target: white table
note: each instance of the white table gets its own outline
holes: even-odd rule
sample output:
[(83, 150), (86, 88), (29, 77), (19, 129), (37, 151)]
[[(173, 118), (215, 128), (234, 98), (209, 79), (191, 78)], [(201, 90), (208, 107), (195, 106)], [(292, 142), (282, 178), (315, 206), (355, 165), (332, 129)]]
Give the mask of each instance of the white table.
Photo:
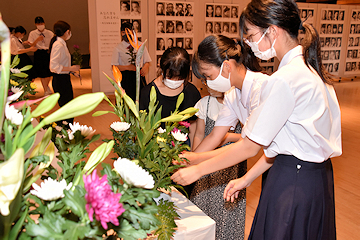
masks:
[(209, 217), (204, 213), (195, 205), (179, 192), (173, 188), (171, 194), (171, 199), (178, 208), (177, 213), (180, 215), (181, 219), (175, 221), (178, 227), (178, 228), (174, 236), (174, 240), (215, 240), (215, 221)]

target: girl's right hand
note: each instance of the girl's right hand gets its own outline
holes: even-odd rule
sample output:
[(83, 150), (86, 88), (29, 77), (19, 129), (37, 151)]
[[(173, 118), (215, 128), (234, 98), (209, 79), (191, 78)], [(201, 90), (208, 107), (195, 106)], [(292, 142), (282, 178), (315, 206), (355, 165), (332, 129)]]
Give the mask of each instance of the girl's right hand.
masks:
[(237, 198), (239, 194), (239, 191), (245, 188), (250, 186), (251, 183), (247, 182), (245, 178), (244, 177), (240, 177), (242, 178), (235, 179), (229, 182), (225, 189), (223, 194), (223, 198), (227, 201), (229, 201), (234, 202), (235, 198)]
[(73, 70), (70, 70), (75, 72), (80, 70), (80, 65), (72, 65), (71, 68)]
[(184, 153), (179, 154), (179, 158), (186, 158), (186, 159), (190, 161), (188, 162), (187, 163), (188, 166), (194, 165), (192, 163), (196, 162), (198, 153), (186, 151), (182, 152)]

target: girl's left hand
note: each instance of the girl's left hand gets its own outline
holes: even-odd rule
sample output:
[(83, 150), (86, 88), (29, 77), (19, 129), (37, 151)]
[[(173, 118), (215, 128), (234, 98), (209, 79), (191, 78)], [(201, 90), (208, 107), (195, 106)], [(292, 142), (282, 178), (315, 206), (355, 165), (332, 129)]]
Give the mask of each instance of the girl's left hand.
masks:
[(242, 178), (235, 179), (229, 182), (225, 189), (223, 194), (223, 198), (227, 201), (229, 201), (234, 202), (235, 198), (237, 198), (239, 194), (239, 191), (246, 187), (250, 186), (251, 183), (248, 183), (243, 176)]
[(171, 180), (172, 180), (178, 184), (183, 186), (188, 185), (194, 182), (200, 178), (201, 176), (200, 169), (198, 169), (198, 165), (193, 165), (195, 166), (192, 166), (180, 169), (175, 173), (171, 176)]

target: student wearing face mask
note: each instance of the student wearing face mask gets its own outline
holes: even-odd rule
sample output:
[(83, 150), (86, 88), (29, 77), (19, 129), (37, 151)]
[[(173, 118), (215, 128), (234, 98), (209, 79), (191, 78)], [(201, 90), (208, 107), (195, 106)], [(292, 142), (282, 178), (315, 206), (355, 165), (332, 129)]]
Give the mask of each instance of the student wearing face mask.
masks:
[[(163, 54), (160, 61), (160, 69), (159, 76), (141, 90), (140, 99), (140, 110), (147, 110), (150, 100), (150, 92), (152, 87), (154, 86), (157, 94), (158, 108), (162, 106), (161, 118), (163, 118), (168, 116), (175, 110), (178, 97), (181, 93), (184, 93), (184, 99), (179, 108), (179, 112), (195, 105), (201, 97), (200, 93), (194, 85), (189, 82), (190, 74), (190, 59), (189, 55), (185, 49), (177, 47), (167, 48)], [(196, 116), (190, 119), (190, 124), (191, 122), (189, 137), (191, 143), (195, 130), (195, 124)]]
[[(59, 21), (54, 24), (54, 29), (55, 36), (51, 40), (49, 48), (50, 52), (50, 70), (53, 74), (52, 86), (55, 93), (60, 93), (60, 97), (58, 101), (59, 106), (62, 107), (63, 106), (74, 98), (73, 94), (73, 90), (70, 76), (70, 72), (74, 74), (80, 70), (80, 65), (71, 65), (71, 56), (67, 47), (66, 41), (70, 39), (72, 35), (70, 26), (67, 22)], [(65, 120), (69, 123), (73, 123), (73, 118)]]
[[(14, 32), (11, 36), (11, 47), (10, 52), (11, 50), (12, 60), (17, 54), (20, 60), (20, 61), (18, 65), (14, 68), (22, 69), (21, 68), (28, 65), (33, 65), (33, 63), (30, 58), (27, 54), (29, 52), (33, 52), (37, 50), (38, 49), (34, 46), (27, 48), (23, 45), (27, 45), (28, 44), (21, 39), (23, 39), (26, 32), (25, 28), (21, 26), (17, 26), (14, 30)], [(30, 69), (23, 72), (27, 74), (28, 74), (28, 79), (32, 80), (32, 79), (36, 78), (36, 73), (33, 67)]]
[(41, 16), (35, 17), (35, 25), (37, 29), (30, 32), (29, 34), (28, 41), (31, 46), (36, 46), (38, 50), (34, 54), (34, 66), (37, 75), (41, 80), (42, 85), (44, 90), (44, 95), (48, 95), (52, 93), (48, 85), (50, 81), (51, 77), (51, 73), (49, 68), (50, 56), (49, 50), (50, 42), (54, 35), (52, 31), (45, 29), (45, 24), (44, 20)]
[[(194, 141), (192, 148), (195, 154), (213, 150), (229, 142), (237, 142), (241, 137), (241, 129), (240, 122), (245, 123), (252, 106), (257, 104), (252, 100), (259, 92), (261, 84), (268, 76), (259, 72), (252, 72), (261, 70), (257, 60), (254, 56), (249, 54), (233, 40), (222, 35), (212, 35), (205, 38), (199, 45), (192, 62), (193, 73), (206, 84), (210, 95), (203, 98), (194, 106), (200, 110), (195, 114), (198, 116)], [(239, 199), (232, 203), (225, 203), (221, 197), (228, 182), (244, 175), (247, 169), (247, 163), (244, 161), (233, 166), (205, 175), (194, 183), (194, 187), (189, 199), (216, 222), (216, 239), (244, 239), (246, 199), (246, 190), (241, 191)], [(193, 153), (183, 154), (190, 159)], [(197, 161), (190, 161), (189, 165), (195, 165)]]
[[(111, 65), (115, 66), (121, 71), (122, 75), (122, 80), (121, 85), (125, 90), (128, 96), (132, 98), (135, 102), (136, 98), (136, 66), (130, 62), (129, 49), (131, 46), (127, 37), (125, 30), (128, 29), (132, 31), (133, 27), (131, 23), (127, 22), (121, 24), (121, 33), (122, 39), (121, 43), (116, 46), (113, 52), (112, 56)], [(140, 75), (141, 75), (140, 80), (140, 91), (147, 83), (145, 77), (148, 72), (151, 60), (151, 59), (146, 46), (145, 47), (144, 52), (142, 57), (140, 61), (140, 68), (141, 66)], [(138, 43), (141, 44), (141, 42)]]
[[(242, 178), (231, 181), (226, 188), (223, 195), (226, 200), (234, 201), (240, 190), (248, 186), (260, 175), (272, 165), (262, 192), (249, 237), (256, 240), (271, 239), (285, 240), (290, 239), (303, 240), (307, 239), (324, 240), (336, 240), (333, 172), (330, 157), (341, 156), (341, 118), (339, 105), (333, 86), (322, 65), (319, 44), (319, 35), (311, 25), (301, 21), (295, 0), (252, 0), (243, 11), (240, 18), (241, 35), (256, 55), (264, 61), (276, 56), (280, 61), (279, 68), (262, 84), (257, 103), (250, 113), (242, 130), (243, 139), (229, 146), (195, 156), (195, 159), (206, 160), (199, 164), (177, 171), (172, 177), (173, 181), (183, 185), (189, 184), (206, 174), (231, 166), (257, 154), (262, 147), (267, 158), (262, 157)], [(304, 30), (306, 40), (302, 46), (298, 41), (299, 30)]]

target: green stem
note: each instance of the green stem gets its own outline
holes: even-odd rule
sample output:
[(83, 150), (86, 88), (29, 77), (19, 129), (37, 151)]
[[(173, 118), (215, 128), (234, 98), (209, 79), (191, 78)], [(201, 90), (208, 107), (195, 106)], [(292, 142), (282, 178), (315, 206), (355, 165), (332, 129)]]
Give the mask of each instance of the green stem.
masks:
[(136, 65), (136, 108), (139, 113), (139, 101), (140, 85), (140, 66), (138, 65)]
[(7, 27), (3, 21), (2, 20), (1, 13), (0, 15), (0, 31), (1, 53), (1, 71), (0, 92), (0, 130), (2, 129), (5, 116), (4, 117), (4, 112), (7, 98), (9, 85), (10, 71), (10, 33)]

